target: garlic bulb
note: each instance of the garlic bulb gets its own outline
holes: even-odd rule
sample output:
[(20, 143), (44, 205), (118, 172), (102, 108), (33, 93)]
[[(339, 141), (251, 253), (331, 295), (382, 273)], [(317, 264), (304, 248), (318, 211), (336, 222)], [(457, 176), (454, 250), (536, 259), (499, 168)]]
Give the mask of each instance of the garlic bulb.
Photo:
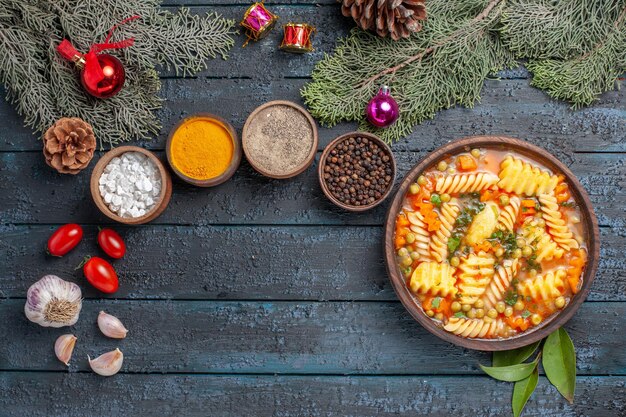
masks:
[(102, 311), (99, 314), (97, 321), (99, 328), (104, 335), (109, 337), (118, 339), (125, 338), (128, 331), (124, 326), (120, 320), (114, 316), (113, 316)]
[(93, 371), (98, 374), (104, 376), (111, 376), (116, 374), (121, 368), (123, 361), (123, 354), (118, 348), (113, 351), (107, 352), (96, 358), (92, 360), (88, 357), (89, 364)]
[(54, 275), (46, 275), (38, 281), (33, 284), (28, 290), (26, 303), (24, 309), (26, 317), (31, 321), (45, 327), (56, 327), (71, 326), (77, 322), (82, 305), (81, 290), (75, 283), (65, 281)]
[(69, 366), (69, 362), (71, 358), (72, 354), (77, 338), (72, 334), (65, 334), (58, 337), (55, 343), (55, 353), (58, 359), (65, 364)]

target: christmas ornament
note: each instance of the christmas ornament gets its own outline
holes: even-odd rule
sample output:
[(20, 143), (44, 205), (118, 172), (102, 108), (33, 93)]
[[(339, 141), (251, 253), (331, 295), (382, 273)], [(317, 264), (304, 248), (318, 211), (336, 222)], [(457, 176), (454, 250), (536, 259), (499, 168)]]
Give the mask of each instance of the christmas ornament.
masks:
[(87, 92), (91, 95), (98, 98), (108, 98), (113, 96), (118, 93), (124, 84), (125, 78), (125, 71), (123, 65), (116, 57), (100, 52), (109, 49), (120, 49), (133, 45), (134, 37), (117, 42), (111, 43), (110, 40), (114, 31), (118, 26), (139, 18), (139, 16), (134, 16), (124, 20), (119, 24), (114, 26), (109, 32), (103, 44), (93, 44), (90, 49), (86, 54), (80, 54), (68, 40), (64, 39), (57, 47), (58, 52), (65, 58), (73, 62), (81, 72), (81, 83)]
[(391, 95), (389, 86), (382, 86), (379, 91), (369, 102), (366, 108), (366, 114), (367, 118), (371, 124), (377, 127), (384, 128), (393, 124), (399, 118), (399, 108), (395, 99)]
[(43, 151), (45, 157), (46, 163), (60, 173), (69, 174), (76, 174), (86, 167), (87, 167), (93, 156), (96, 146), (96, 142), (93, 130), (91, 125), (79, 118), (61, 118), (50, 127), (45, 133), (43, 137), (44, 146)]
[(265, 37), (274, 26), (278, 18), (278, 16), (267, 10), (262, 2), (256, 2), (249, 7), (245, 13), (240, 25), (246, 29), (246, 33), (247, 39), (243, 46), (245, 47), (251, 39), (252, 40), (257, 41)]
[(284, 26), (284, 35), (283, 40), (279, 48), (287, 52), (298, 53), (305, 53), (313, 51), (312, 42), (312, 35), (316, 32), (316, 28), (310, 25), (302, 23), (297, 24), (295, 23), (289, 23)]
[(420, 21), (426, 20), (426, 10), (425, 1), (421, 0), (342, 0), (342, 12), (344, 16), (351, 16), (361, 29), (370, 30), (375, 32), (380, 36), (385, 38), (388, 34), (394, 40), (409, 37), (411, 33), (420, 31), (422, 27)]

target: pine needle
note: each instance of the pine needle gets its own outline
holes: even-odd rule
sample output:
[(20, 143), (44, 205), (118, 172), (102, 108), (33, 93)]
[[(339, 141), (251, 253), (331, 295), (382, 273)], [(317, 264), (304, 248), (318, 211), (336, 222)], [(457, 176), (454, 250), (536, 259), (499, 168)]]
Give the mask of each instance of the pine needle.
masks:
[[(28, 127), (43, 132), (60, 117), (81, 117), (92, 125), (102, 147), (134, 139), (147, 139), (159, 133), (161, 127), (156, 112), (163, 104), (159, 96), (160, 82), (155, 67), (162, 66), (182, 75), (191, 75), (205, 69), (209, 58), (227, 58), (227, 52), (234, 44), (235, 22), (215, 14), (193, 15), (185, 7), (175, 14), (161, 8), (159, 0), (0, 0), (0, 80), (5, 86), (8, 101), (12, 102)], [(114, 34), (113, 41), (134, 37), (135, 45), (125, 49), (107, 52), (118, 56), (124, 63), (126, 74), (126, 85), (116, 96), (104, 100), (92, 98), (81, 87), (76, 70), (71, 63), (64, 61), (54, 48), (65, 37), (69, 38), (78, 50), (86, 52), (91, 44), (103, 41), (110, 28), (124, 19), (137, 13), (142, 18), (120, 27)]]

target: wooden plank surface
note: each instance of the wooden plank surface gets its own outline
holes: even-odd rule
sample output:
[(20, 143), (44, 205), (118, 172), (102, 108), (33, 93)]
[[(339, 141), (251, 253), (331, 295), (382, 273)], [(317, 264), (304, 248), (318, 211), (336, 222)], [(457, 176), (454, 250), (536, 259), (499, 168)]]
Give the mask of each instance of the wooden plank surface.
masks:
[[(192, 375), (120, 375), (115, 378), (104, 380), (85, 374), (39, 373), (35, 379), (32, 373), (17, 373), (0, 374), (0, 391), (7, 392), (7, 396), (0, 396), (0, 406), (5, 416), (59, 416), (114, 415), (207, 416), (288, 416), (292, 417), (331, 416), (373, 417), (404, 415), (438, 417), (465, 417), (469, 415), (492, 416), (506, 416), (510, 414), (509, 396), (513, 385), (480, 377), (446, 378), (437, 376), (415, 377), (340, 377)], [(623, 377), (582, 377), (577, 380), (575, 405), (568, 404), (548, 382), (545, 377), (541, 377), (537, 388), (526, 408), (525, 416), (564, 417), (604, 417), (625, 415), (626, 411), (626, 395)]]
[[(509, 416), (511, 385), (492, 381), (479, 371), (476, 364), (489, 362), (489, 354), (457, 348), (430, 335), (409, 317), (392, 292), (382, 260), (381, 237), (386, 205), (358, 216), (336, 210), (321, 194), (313, 168), (291, 181), (272, 181), (259, 176), (244, 162), (232, 180), (214, 189), (197, 189), (175, 180), (172, 202), (166, 213), (151, 225), (118, 228), (129, 244), (128, 257), (114, 263), (121, 276), (121, 290), (110, 298), (91, 290), (75, 267), (84, 253), (99, 254), (94, 238), (97, 225), (108, 221), (96, 212), (88, 194), (89, 169), (77, 177), (55, 175), (42, 161), (41, 144), (7, 103), (0, 100), (0, 335), (0, 416), (154, 415), (170, 415), (377, 416), (398, 414), (440, 416)], [(576, 112), (529, 86), (529, 73), (522, 67), (501, 72), (486, 82), (475, 109), (456, 108), (442, 112), (393, 146), (401, 177), (428, 152), (452, 139), (475, 134), (499, 134), (522, 138), (547, 149), (572, 168), (590, 194), (600, 222), (602, 245), (600, 268), (589, 299), (567, 326), (576, 346), (578, 377), (575, 405), (568, 405), (543, 377), (524, 415), (561, 416), (626, 416), (626, 360), (623, 318), (626, 313), (626, 169), (622, 160), (626, 147), (626, 91), (607, 92), (592, 106)], [(314, 53), (298, 56), (278, 51), (282, 30), (274, 30), (267, 39), (242, 50), (243, 34), (238, 35), (228, 61), (214, 60), (196, 77), (181, 79), (172, 72), (162, 71), (164, 107), (160, 114), (164, 129), (154, 140), (140, 143), (161, 155), (169, 129), (182, 117), (201, 111), (216, 112), (231, 121), (240, 132), (247, 115), (257, 106), (273, 98), (301, 102), (299, 94), (317, 60), (334, 48), (335, 38), (347, 33), (353, 21), (342, 16), (335, 0), (279, 0), (265, 3), (282, 18), (280, 22), (303, 20), (318, 27)], [(86, 299), (80, 322), (70, 329), (45, 329), (28, 322), (22, 314), (27, 286), (45, 273), (55, 273), (82, 285)], [(69, 221), (85, 224), (86, 238), (79, 248), (63, 259), (51, 259), (42, 250), (53, 227)], [(241, 0), (166, 0), (166, 6), (191, 5), (194, 13), (213, 11), (238, 21), (249, 4)], [(120, 346), (126, 357), (121, 374), (107, 380), (89, 372), (86, 358)], [(101, 308), (120, 317), (131, 331), (122, 342), (103, 337), (94, 322)], [(53, 357), (52, 346), (57, 336), (70, 330), (80, 338), (69, 371)], [(356, 127), (351, 123), (320, 131), (320, 150), (333, 138)]]
[[(244, 160), (235, 176), (228, 182), (211, 189), (198, 188), (176, 179), (171, 202), (165, 211), (154, 223), (183, 224), (337, 224), (382, 225), (388, 202), (370, 211), (356, 215), (339, 209), (328, 201), (320, 189), (314, 165), (301, 175), (289, 180), (269, 180), (253, 170)], [(0, 173), (5, 180), (0, 183), (0, 192), (4, 203), (0, 208), (0, 217), (7, 223), (65, 223), (69, 222), (92, 223), (106, 223), (111, 222), (96, 210), (89, 191), (89, 181), (94, 162), (79, 176), (71, 177), (55, 173), (45, 165), (42, 155), (37, 152), (19, 153), (0, 153)], [(590, 195), (600, 223), (605, 226), (624, 227), (626, 210), (626, 167), (621, 154), (580, 153), (570, 154), (566, 163), (578, 177)], [(396, 152), (399, 181), (416, 164), (424, 153), (408, 152)]]
[[(141, 227), (116, 227), (126, 241), (129, 249), (125, 258), (113, 263), (120, 277), (120, 288), (114, 298), (141, 299), (176, 299), (219, 300), (223, 299), (260, 300), (353, 300), (388, 301), (397, 299), (386, 273), (382, 251), (382, 227), (296, 226), (164, 226), (149, 225)], [(60, 259), (48, 256), (42, 250), (54, 226), (0, 226), (0, 259), (6, 260), (0, 267), (0, 297), (23, 297), (29, 286), (43, 274), (52, 273), (81, 284), (85, 284), (81, 270), (74, 270), (86, 254), (103, 256), (96, 243), (97, 226), (84, 226), (85, 238), (77, 249)], [(626, 251), (625, 228), (601, 228), (602, 244), (600, 266), (588, 300), (596, 301), (626, 301), (625, 259), (622, 255)], [(85, 298), (101, 298), (102, 294), (89, 286), (83, 285)]]
[[(78, 338), (70, 371), (85, 371), (89, 369), (85, 358), (119, 347), (125, 354), (123, 373), (215, 373), (380, 374), (482, 374), (477, 363), (489, 364), (490, 354), (456, 347), (433, 336), (412, 319), (399, 302), (261, 302), (143, 301), (89, 300), (84, 302), (80, 320), (71, 330)], [(604, 375), (626, 375), (626, 351), (623, 347), (624, 337), (614, 337), (622, 326), (626, 312), (626, 303), (617, 302), (588, 303), (583, 305), (575, 316), (566, 326), (577, 349), (577, 368), (579, 374)], [(23, 315), (24, 300), (5, 300), (0, 303), (0, 334), (10, 335), (0, 347), (0, 370), (62, 370), (66, 368), (52, 354), (53, 343), (59, 335), (67, 333), (67, 329), (46, 329), (29, 322)], [(118, 317), (129, 330), (127, 338), (120, 341), (104, 337), (97, 328), (96, 319), (101, 309)]]
[[(539, 90), (530, 87), (527, 79), (511, 80), (486, 80), (481, 97), (481, 103), (476, 105), (474, 109), (456, 108), (440, 112), (436, 118), (421, 125), (410, 135), (392, 146), (394, 150), (418, 150), (429, 151), (451, 140), (470, 135), (490, 134), (514, 136), (546, 148), (566, 162), (573, 152), (603, 151), (626, 152), (626, 98), (623, 92), (611, 92), (604, 94), (595, 106), (574, 112), (570, 110), (567, 104), (552, 100)], [(199, 78), (195, 79), (163, 79), (161, 95), (167, 99), (160, 114), (163, 130), (156, 139), (145, 143), (150, 149), (162, 149), (170, 129), (180, 118), (199, 112), (214, 112), (229, 120), (240, 132), (247, 117), (254, 108), (268, 100), (285, 99), (301, 103), (299, 91), (308, 80), (304, 79), (262, 80), (258, 79), (221, 79)], [(25, 150), (41, 151), (41, 144), (29, 129), (21, 127), (22, 123), (8, 103), (1, 101), (0, 106), (0, 131), (12, 133), (0, 136), (0, 150), (8, 151)], [(320, 130), (320, 149), (338, 135), (356, 128), (354, 124), (343, 124), (333, 128)]]

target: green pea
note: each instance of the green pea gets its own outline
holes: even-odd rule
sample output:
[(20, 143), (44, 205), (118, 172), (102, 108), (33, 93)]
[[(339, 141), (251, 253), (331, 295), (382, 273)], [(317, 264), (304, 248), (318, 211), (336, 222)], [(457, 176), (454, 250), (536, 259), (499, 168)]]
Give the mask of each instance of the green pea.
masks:
[(410, 256), (406, 256), (401, 259), (401, 261), (402, 265), (406, 267), (410, 266), (413, 262), (413, 261)]
[(415, 242), (415, 235), (412, 233), (408, 233), (405, 237), (406, 242), (409, 244), (411, 244)]
[(450, 265), (454, 267), (455, 267), (459, 266), (460, 262), (460, 259), (458, 257), (454, 256), (451, 258), (450, 259)]
[(426, 185), (428, 182), (427, 178), (423, 175), (418, 178), (417, 183), (422, 186)]
[(445, 194), (441, 194), (440, 197), (441, 201), (445, 203), (450, 201), (451, 200), (451, 196), (447, 193), (443, 193)]
[(419, 259), (420, 258), (420, 254), (418, 252), (414, 251), (410, 253), (411, 260), (412, 258), (414, 261)]
[(403, 247), (399, 249), (397, 253), (399, 257), (404, 257), (408, 255), (409, 253), (408, 249), (407, 249)]
[(500, 246), (497, 250), (496, 248), (495, 255), (498, 257), (502, 257), (504, 254), (504, 249), (501, 247)]
[(498, 303), (497, 301), (495, 308), (498, 313), (504, 313), (506, 308), (506, 306), (504, 302), (503, 301), (499, 301)]
[(469, 312), (472, 308), (473, 307), (469, 304), (466, 304), (462, 305), (462, 311), (465, 312)]
[(440, 171), (445, 171), (447, 169), (448, 165), (445, 161), (440, 161), (437, 166), (437, 169)]
[(525, 257), (529, 257), (532, 255), (533, 251), (531, 247), (529, 246), (524, 246), (522, 250), (522, 255)]
[(457, 301), (455, 301), (451, 303), (451, 310), (454, 312), (458, 312), (460, 311), (462, 307), (460, 303)]
[(515, 258), (520, 258), (522, 255), (522, 250), (518, 248), (519, 249), (515, 249), (512, 253), (512, 257)]
[(414, 183), (410, 185), (409, 190), (410, 194), (412, 194), (414, 195), (419, 193), (420, 191), (420, 186), (416, 183)]
[(471, 152), (470, 152), (473, 157), (478, 158), (480, 157), (480, 150), (478, 149), (472, 149)]
[(507, 195), (503, 194), (499, 196), (499, 201), (502, 206), (506, 206), (509, 205), (510, 201), (510, 199)]
[(526, 242), (525, 239), (520, 237), (516, 239), (516, 243), (519, 248), (524, 248), (526, 246)]

